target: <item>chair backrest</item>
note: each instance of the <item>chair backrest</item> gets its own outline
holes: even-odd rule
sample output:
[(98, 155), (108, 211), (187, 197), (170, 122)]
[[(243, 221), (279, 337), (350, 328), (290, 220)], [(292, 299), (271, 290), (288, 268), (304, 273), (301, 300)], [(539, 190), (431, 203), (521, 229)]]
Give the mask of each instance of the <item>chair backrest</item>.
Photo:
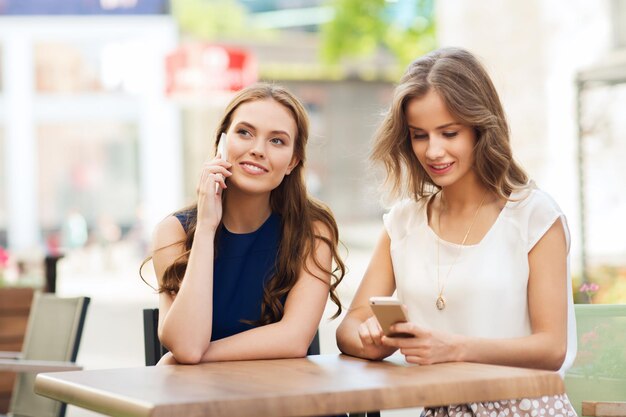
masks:
[(164, 354), (169, 351), (160, 343), (158, 336), (158, 324), (159, 312), (158, 307), (154, 309), (144, 309), (143, 312), (144, 336), (145, 362), (146, 366), (154, 366)]
[[(159, 312), (158, 308), (153, 309), (143, 309), (144, 333), (145, 360), (146, 366), (154, 366), (162, 356), (169, 351), (160, 343), (158, 336), (158, 322)], [(308, 349), (307, 355), (316, 355), (320, 354), (319, 332), (316, 332), (315, 336)]]
[[(21, 352), (33, 296), (34, 294), (34, 289), (29, 287), (20, 287), (18, 288), (6, 287), (0, 289), (0, 351), (19, 351)], [(0, 372), (0, 415), (7, 413), (11, 398), (16, 376), (14, 372)]]
[(575, 311), (577, 326), (578, 348), (575, 361), (571, 369), (566, 373), (565, 378), (566, 391), (577, 413), (581, 415), (581, 401), (624, 401), (626, 393), (626, 304), (576, 304)]
[[(33, 360), (75, 362), (77, 356), (87, 310), (90, 301), (89, 297), (60, 298), (52, 294), (36, 294), (33, 300), (22, 351), (22, 358), (26, 360)], [(17, 376), (9, 409), (12, 414), (21, 416), (54, 417), (64, 416), (65, 404), (34, 394), (34, 382), (36, 374), (32, 373), (22, 373)]]

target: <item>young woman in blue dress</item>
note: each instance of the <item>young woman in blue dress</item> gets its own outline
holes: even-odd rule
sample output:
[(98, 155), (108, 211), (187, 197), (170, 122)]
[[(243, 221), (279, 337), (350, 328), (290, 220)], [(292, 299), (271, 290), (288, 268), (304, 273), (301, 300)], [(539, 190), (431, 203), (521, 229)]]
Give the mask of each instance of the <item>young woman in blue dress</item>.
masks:
[(303, 357), (316, 332), (329, 295), (338, 308), (336, 316), (342, 311), (335, 290), (346, 271), (337, 251), (338, 239), (337, 225), (329, 209), (307, 195), (304, 176), (305, 148), (308, 137), (308, 117), (301, 103), (285, 89), (275, 85), (258, 84), (240, 91), (228, 105), (216, 134), (216, 148), (223, 136), (226, 140), (227, 161), (218, 153), (204, 163), (197, 188), (197, 203), (166, 218), (156, 227), (152, 257), (159, 284), (159, 319), (158, 332), (161, 343), (170, 350), (158, 364), (193, 363), (233, 360)]
[[(375, 137), (372, 159), (386, 167), (388, 190), (396, 202), (383, 219), (384, 227), (368, 268), (347, 314), (337, 331), (338, 346), (344, 353), (377, 361), (399, 350), (408, 362), (424, 365), (444, 362), (465, 361), (565, 371), (571, 364), (577, 350), (568, 254), (569, 234), (564, 214), (548, 194), (538, 189), (512, 157), (507, 121), (497, 93), (485, 69), (473, 55), (462, 49), (444, 48), (420, 57), (410, 65), (395, 90), (390, 109)], [(575, 416), (566, 394), (554, 397), (453, 405), (424, 410), (427, 416)], [(410, 338), (386, 337), (367, 304), (371, 296), (389, 296), (395, 292), (405, 306), (409, 322), (392, 325), (392, 333), (410, 333)]]

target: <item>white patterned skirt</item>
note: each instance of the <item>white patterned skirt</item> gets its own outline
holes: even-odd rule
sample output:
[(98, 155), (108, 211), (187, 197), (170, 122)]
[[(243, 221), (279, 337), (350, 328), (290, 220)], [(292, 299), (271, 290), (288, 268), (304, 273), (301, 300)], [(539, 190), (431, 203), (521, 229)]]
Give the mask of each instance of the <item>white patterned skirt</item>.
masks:
[(421, 417), (578, 417), (570, 402), (566, 394), (552, 396), (545, 396), (537, 398), (474, 403), (427, 408), (422, 412)]

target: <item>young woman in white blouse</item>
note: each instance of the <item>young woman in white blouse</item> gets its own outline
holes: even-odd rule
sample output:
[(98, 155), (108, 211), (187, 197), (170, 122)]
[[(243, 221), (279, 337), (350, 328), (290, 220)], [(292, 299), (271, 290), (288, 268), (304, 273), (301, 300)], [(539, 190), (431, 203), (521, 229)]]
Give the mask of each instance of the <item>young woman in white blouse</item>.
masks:
[[(508, 124), (497, 93), (486, 71), (473, 55), (463, 49), (445, 48), (421, 57), (411, 64), (395, 90), (391, 106), (375, 137), (372, 160), (384, 164), (389, 193), (397, 202), (383, 218), (384, 228), (364, 277), (347, 315), (337, 330), (338, 347), (346, 354), (379, 361), (399, 349), (408, 362), (424, 365), (442, 362), (465, 361), (565, 371), (574, 360), (576, 339), (568, 261), (569, 234), (564, 214), (550, 196), (536, 188), (511, 155)], [(557, 397), (455, 405), (424, 410), (424, 414), (438, 417), (463, 412), (478, 414), (509, 411), (511, 416), (576, 415), (567, 398), (562, 395)], [(395, 292), (405, 306), (410, 322), (394, 324), (393, 332), (411, 333), (411, 338), (386, 337), (368, 305), (369, 297), (391, 295)]]

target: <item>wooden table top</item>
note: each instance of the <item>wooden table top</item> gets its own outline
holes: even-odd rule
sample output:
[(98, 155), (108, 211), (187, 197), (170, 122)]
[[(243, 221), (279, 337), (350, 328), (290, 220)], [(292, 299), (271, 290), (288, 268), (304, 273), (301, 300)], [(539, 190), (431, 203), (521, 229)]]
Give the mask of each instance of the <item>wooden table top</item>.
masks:
[(34, 390), (39, 394), (108, 415), (121, 417), (204, 416), (308, 416), (338, 413), (422, 406), (430, 406), (558, 394), (565, 392), (561, 377), (555, 372), (470, 363), (450, 363), (425, 366), (409, 365), (399, 358), (377, 362), (363, 360), (341, 355), (320, 355), (297, 359), (221, 362), (187, 366), (180, 365), (38, 374)]

